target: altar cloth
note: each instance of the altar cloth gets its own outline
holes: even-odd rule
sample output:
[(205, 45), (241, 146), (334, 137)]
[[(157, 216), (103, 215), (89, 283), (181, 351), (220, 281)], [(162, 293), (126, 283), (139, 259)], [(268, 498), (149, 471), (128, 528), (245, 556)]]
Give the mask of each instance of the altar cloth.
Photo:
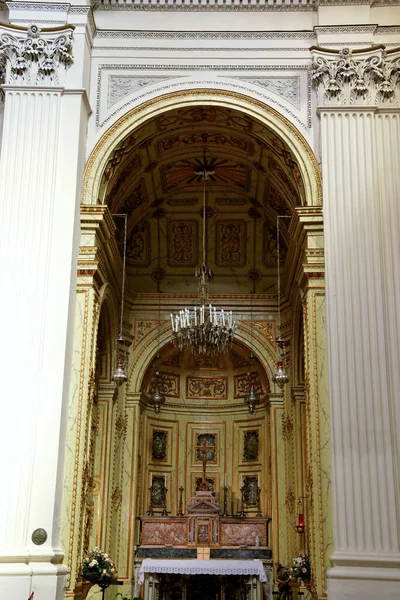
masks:
[(261, 582), (267, 582), (267, 576), (263, 564), (259, 559), (249, 560), (231, 560), (211, 559), (207, 560), (191, 559), (176, 560), (170, 559), (154, 559), (146, 558), (143, 561), (139, 571), (139, 577), (138, 584), (141, 585), (144, 581), (145, 573), (151, 573), (164, 574), (166, 573), (192, 575), (258, 575)]

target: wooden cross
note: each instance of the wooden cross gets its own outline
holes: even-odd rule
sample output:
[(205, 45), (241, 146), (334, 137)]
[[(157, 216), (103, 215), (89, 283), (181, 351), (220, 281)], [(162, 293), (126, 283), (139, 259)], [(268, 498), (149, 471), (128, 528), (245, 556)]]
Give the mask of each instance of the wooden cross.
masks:
[(208, 446), (207, 443), (207, 439), (204, 437), (201, 445), (195, 445), (195, 449), (200, 451), (201, 453), (201, 461), (203, 466), (202, 479), (202, 486), (206, 486), (206, 465), (208, 461), (207, 458), (207, 452), (210, 448), (215, 450), (215, 446), (214, 445)]

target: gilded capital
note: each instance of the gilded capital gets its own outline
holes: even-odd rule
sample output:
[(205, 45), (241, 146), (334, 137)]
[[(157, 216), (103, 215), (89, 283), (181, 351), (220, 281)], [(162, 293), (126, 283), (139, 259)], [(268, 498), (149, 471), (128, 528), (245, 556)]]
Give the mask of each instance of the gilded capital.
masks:
[(355, 105), (385, 107), (400, 107), (400, 47), (386, 52), (385, 46), (377, 46), (369, 49), (353, 51), (346, 47), (339, 51), (316, 47), (312, 48), (311, 75), (318, 92), (320, 106), (332, 106)]
[(0, 24), (0, 84), (23, 85), (33, 86), (37, 85), (48, 86), (54, 86), (63, 85), (65, 72), (68, 67), (72, 64), (73, 60), (72, 52), (73, 26), (69, 25), (63, 27), (40, 29), (37, 25), (33, 24), (28, 27), (20, 27), (4, 24)]

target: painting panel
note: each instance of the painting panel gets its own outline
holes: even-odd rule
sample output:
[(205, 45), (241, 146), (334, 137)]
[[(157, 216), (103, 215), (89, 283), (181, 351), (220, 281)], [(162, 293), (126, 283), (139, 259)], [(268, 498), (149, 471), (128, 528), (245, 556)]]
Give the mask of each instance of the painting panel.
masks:
[(256, 507), (258, 504), (258, 496), (259, 492), (258, 481), (258, 475), (252, 475), (250, 476), (244, 476), (242, 485), (243, 489), (243, 503), (247, 506), (251, 506)]
[[(206, 477), (206, 484), (209, 491), (214, 492), (215, 492), (215, 478), (211, 477)], [(200, 490), (202, 485), (202, 477), (196, 477), (195, 480), (195, 492)]]
[(152, 484), (150, 489), (152, 505), (156, 508), (162, 508), (164, 504), (164, 497), (165, 493), (166, 485), (165, 477), (161, 475), (152, 475)]
[(167, 431), (153, 430), (152, 441), (152, 456), (153, 460), (166, 461), (167, 457), (167, 443), (168, 433)]
[(243, 455), (243, 461), (254, 461), (258, 460), (259, 448), (259, 432), (256, 430), (249, 430), (244, 432)]

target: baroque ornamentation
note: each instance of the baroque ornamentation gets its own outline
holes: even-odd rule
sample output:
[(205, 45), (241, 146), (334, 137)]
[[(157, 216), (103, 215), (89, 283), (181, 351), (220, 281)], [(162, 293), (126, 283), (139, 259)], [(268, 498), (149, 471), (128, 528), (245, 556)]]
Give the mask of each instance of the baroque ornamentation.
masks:
[(399, 100), (400, 76), (400, 54), (397, 50), (393, 55), (381, 48), (359, 52), (355, 56), (349, 48), (343, 48), (338, 54), (331, 51), (317, 49), (313, 50), (313, 55), (311, 67), (312, 71), (312, 80), (319, 90), (319, 100), (321, 104), (330, 105), (341, 105), (345, 104), (356, 105), (381, 105), (398, 104)]
[(202, 377), (187, 377), (187, 398), (208, 399), (227, 399), (227, 377)]
[(7, 27), (2, 29), (0, 35), (0, 84), (45, 85), (59, 85), (63, 72), (60, 67), (64, 67), (64, 71), (73, 63), (72, 48), (72, 29), (67, 26), (61, 34), (54, 36), (54, 32), (42, 33), (38, 25), (32, 24), (27, 29), (26, 36), (21, 37), (21, 30)]
[(217, 224), (217, 235), (216, 264), (219, 266), (225, 266), (236, 267), (243, 266), (246, 262), (246, 222), (237, 220), (235, 221), (219, 221)]
[(159, 374), (161, 386), (161, 392), (166, 396), (178, 398), (180, 394), (180, 376), (176, 374), (172, 373), (164, 372), (160, 372)]
[(114, 489), (111, 495), (111, 506), (114, 511), (118, 510), (122, 502), (122, 492), (118, 485), (114, 488)]
[(178, 221), (168, 221), (168, 237), (169, 243), (168, 264), (171, 266), (195, 266), (197, 263), (197, 222), (189, 220), (182, 220)]
[[(234, 398), (243, 398), (247, 396), (249, 392), (249, 376), (246, 372), (242, 374), (236, 375), (234, 377)], [(253, 372), (249, 374), (251, 380), (255, 385), (255, 390), (257, 395), (261, 396), (264, 394), (261, 382), (260, 381), (259, 375), (257, 372)]]
[(292, 436), (294, 428), (293, 422), (289, 415), (285, 416), (285, 414), (282, 414), (282, 435), (284, 439), (290, 438)]

